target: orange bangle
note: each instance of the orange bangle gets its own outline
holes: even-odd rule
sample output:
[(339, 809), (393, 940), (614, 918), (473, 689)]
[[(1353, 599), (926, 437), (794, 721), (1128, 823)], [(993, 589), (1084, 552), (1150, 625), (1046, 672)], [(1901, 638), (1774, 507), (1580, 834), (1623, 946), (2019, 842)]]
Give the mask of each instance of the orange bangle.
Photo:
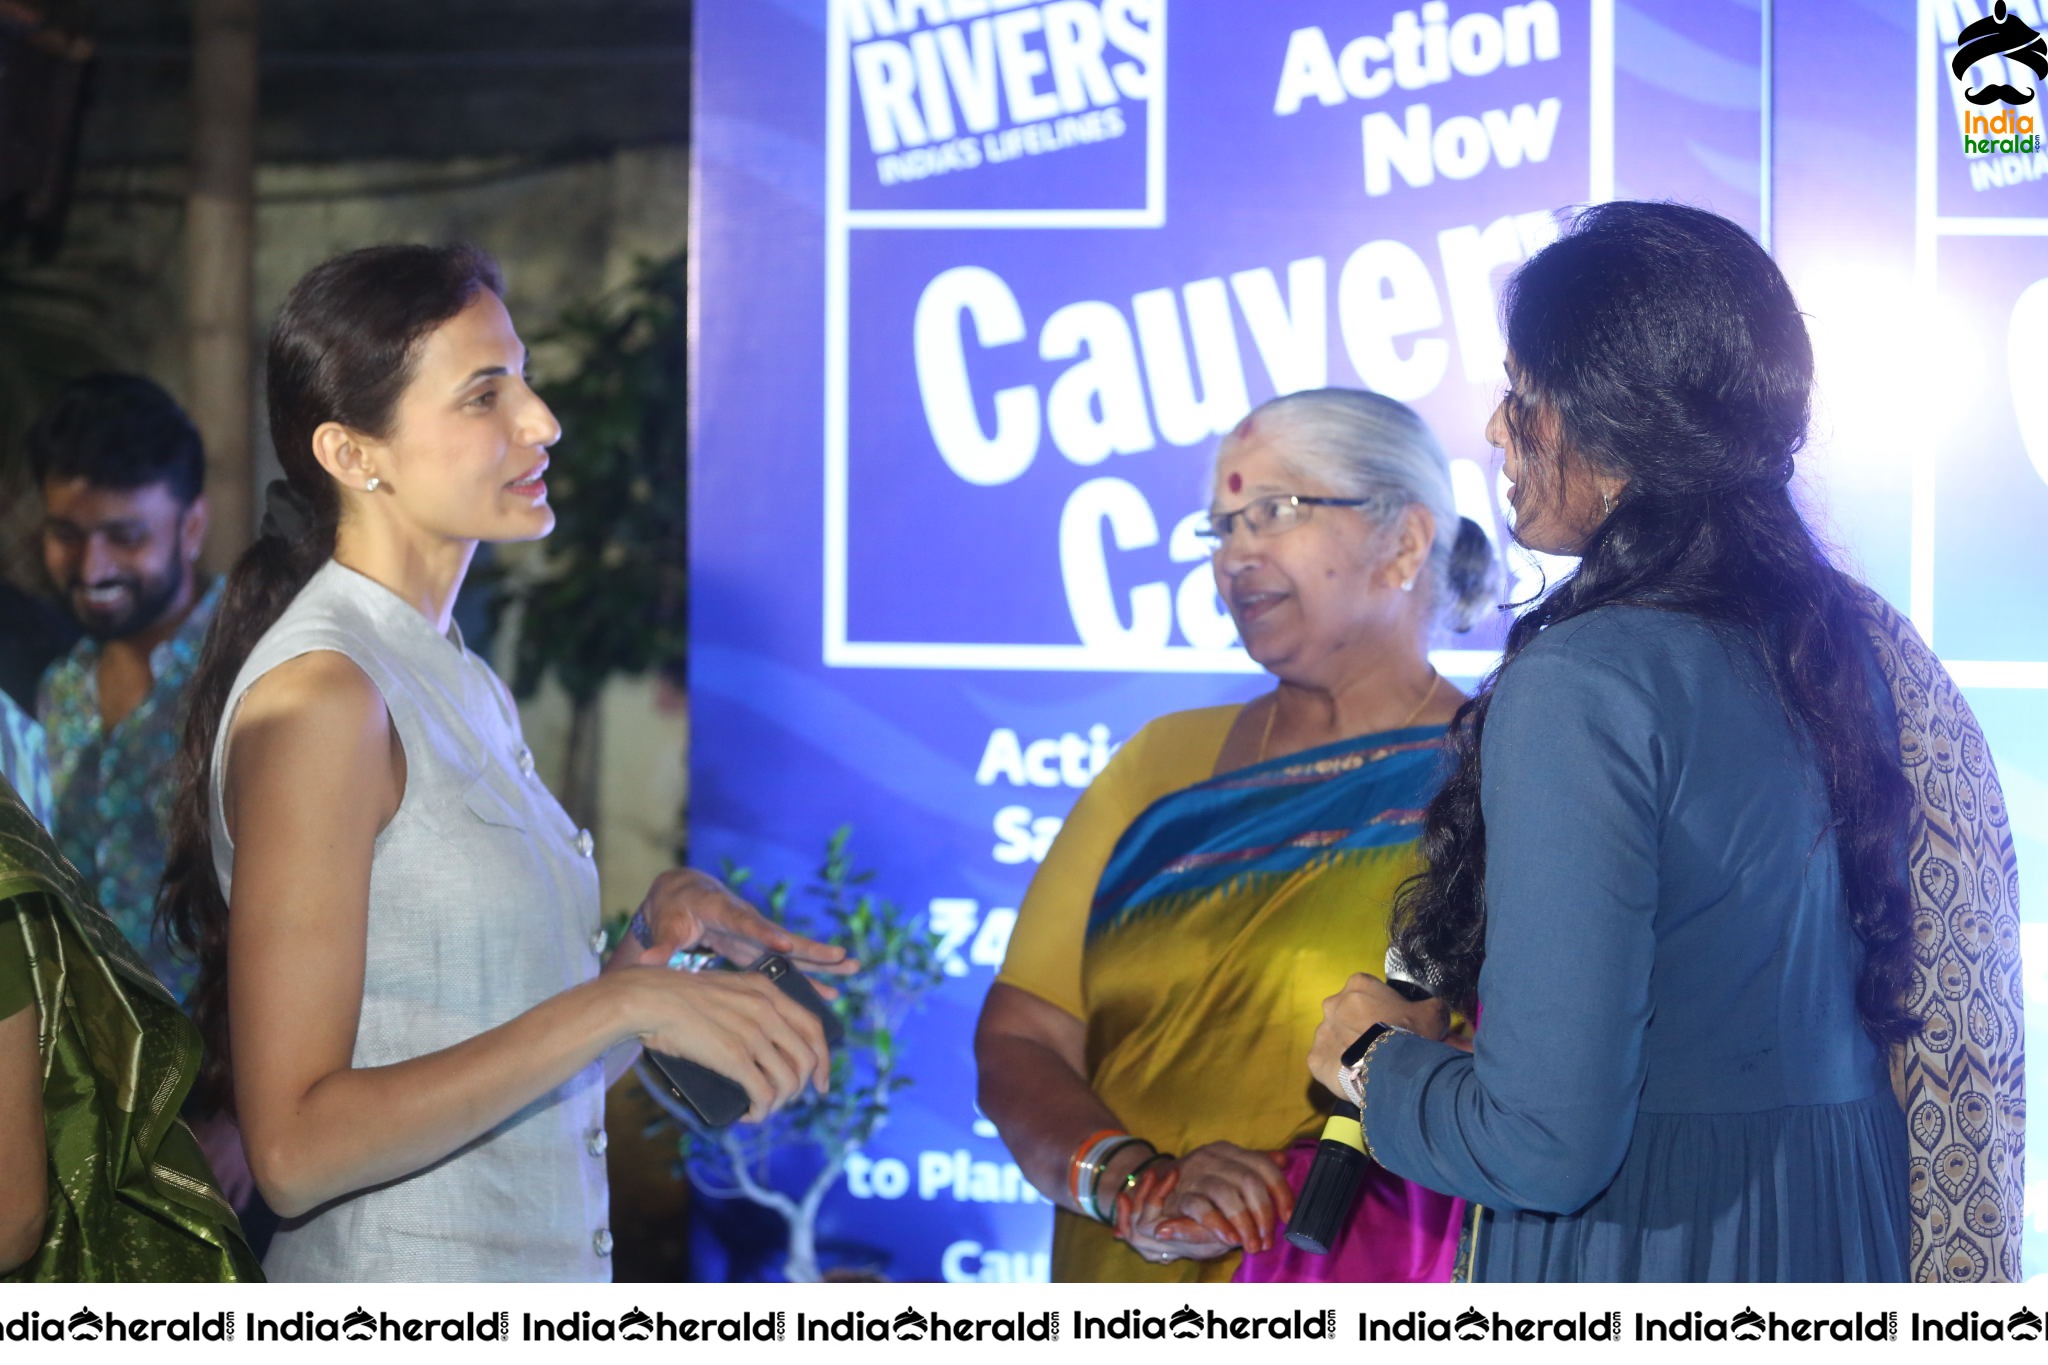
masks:
[(1096, 1131), (1079, 1143), (1070, 1159), (1068, 1177), (1069, 1192), (1077, 1207), (1081, 1204), (1081, 1183), (1087, 1163), (1087, 1156), (1097, 1145), (1109, 1139), (1127, 1135), (1124, 1130), (1115, 1128)]

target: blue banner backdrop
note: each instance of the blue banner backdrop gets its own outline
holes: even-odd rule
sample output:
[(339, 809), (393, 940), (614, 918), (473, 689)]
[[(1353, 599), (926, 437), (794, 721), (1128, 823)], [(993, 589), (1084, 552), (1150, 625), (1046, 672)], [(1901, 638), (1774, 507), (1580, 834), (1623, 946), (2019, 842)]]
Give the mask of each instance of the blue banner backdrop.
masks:
[[(1690, 5), (1564, 0), (1502, 5), (1150, 0), (711, 0), (697, 6), (692, 840), (698, 859), (800, 876), (841, 823), (889, 896), (926, 911), (944, 935), (948, 976), (903, 1043), (915, 1087), (825, 1206), (826, 1254), (903, 1279), (1043, 1279), (1051, 1216), (975, 1109), (971, 1030), (1031, 873), (1072, 800), (1115, 744), (1160, 712), (1248, 697), (1261, 682), (1235, 644), (1192, 531), (1216, 438), (1264, 397), (1324, 383), (1368, 386), (1412, 402), (1445, 438), (1461, 507), (1506, 543), (1496, 458), (1480, 434), (1501, 382), (1497, 292), (1507, 273), (1554, 235), (1557, 209), (1612, 197), (1676, 198), (1722, 211), (1773, 245), (1811, 317), (1823, 387), (1804, 484), (1815, 516), (1872, 583), (1914, 614), (1972, 692), (2003, 772), (2020, 847), (2024, 907), (2048, 917), (2048, 596), (2048, 223), (2048, 156), (1965, 154), (1963, 105), (1946, 63), (1978, 1)], [(1499, 627), (1440, 642), (1443, 671), (1470, 680), (1498, 651)], [(1859, 54), (1853, 99), (1806, 60), (1847, 44)], [(1514, 549), (1524, 591), (1555, 570)], [(755, 1273), (706, 1246), (700, 1273)]]

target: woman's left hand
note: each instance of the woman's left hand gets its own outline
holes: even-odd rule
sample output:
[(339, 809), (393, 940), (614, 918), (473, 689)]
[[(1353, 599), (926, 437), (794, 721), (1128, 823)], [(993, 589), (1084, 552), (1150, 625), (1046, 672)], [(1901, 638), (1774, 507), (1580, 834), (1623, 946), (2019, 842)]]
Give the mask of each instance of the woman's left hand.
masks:
[(1238, 1249), (1238, 1243), (1229, 1235), (1213, 1232), (1196, 1219), (1173, 1212), (1171, 1206), (1178, 1191), (1180, 1171), (1169, 1162), (1166, 1168), (1155, 1168), (1140, 1175), (1136, 1187), (1116, 1197), (1114, 1227), (1117, 1236), (1144, 1258), (1160, 1265), (1179, 1260), (1213, 1260)]
[(779, 953), (808, 974), (848, 975), (860, 968), (842, 948), (797, 935), (771, 922), (717, 879), (693, 868), (666, 870), (655, 879), (636, 916), (650, 930), (652, 943), (645, 945), (629, 930), (614, 959), (616, 966), (667, 962), (678, 950), (709, 949), (743, 968), (768, 953)]
[(1343, 1052), (1374, 1024), (1384, 1023), (1440, 1041), (1449, 1030), (1449, 1010), (1440, 1000), (1409, 1001), (1378, 978), (1364, 973), (1352, 975), (1339, 993), (1326, 999), (1307, 1063), (1314, 1079), (1335, 1094), (1342, 1094), (1339, 1076)]

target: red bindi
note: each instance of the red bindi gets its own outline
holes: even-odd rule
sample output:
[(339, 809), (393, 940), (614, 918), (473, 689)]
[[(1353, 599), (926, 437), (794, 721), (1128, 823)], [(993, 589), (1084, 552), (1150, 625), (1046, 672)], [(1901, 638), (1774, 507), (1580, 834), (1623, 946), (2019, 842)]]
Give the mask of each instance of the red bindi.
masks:
[(1231, 493), (1240, 492), (1243, 483), (1241, 474), (1234, 472), (1228, 476), (1227, 485)]

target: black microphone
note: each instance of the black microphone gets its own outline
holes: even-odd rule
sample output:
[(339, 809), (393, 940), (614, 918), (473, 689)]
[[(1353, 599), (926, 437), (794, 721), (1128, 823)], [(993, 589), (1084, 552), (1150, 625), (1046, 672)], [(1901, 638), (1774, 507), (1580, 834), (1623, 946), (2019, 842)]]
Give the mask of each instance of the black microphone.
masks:
[[(1286, 1230), (1287, 1241), (1301, 1250), (1320, 1255), (1329, 1253), (1350, 1218), (1368, 1162), (1362, 1130), (1362, 1111), (1340, 1095), (1333, 1104), (1314, 1158)], [(1345, 1067), (1355, 1065), (1383, 1028), (1377, 1025), (1360, 1036), (1345, 1051), (1340, 1060)], [(1389, 975), (1386, 984), (1409, 1001), (1428, 1000), (1433, 994), (1424, 986)]]

